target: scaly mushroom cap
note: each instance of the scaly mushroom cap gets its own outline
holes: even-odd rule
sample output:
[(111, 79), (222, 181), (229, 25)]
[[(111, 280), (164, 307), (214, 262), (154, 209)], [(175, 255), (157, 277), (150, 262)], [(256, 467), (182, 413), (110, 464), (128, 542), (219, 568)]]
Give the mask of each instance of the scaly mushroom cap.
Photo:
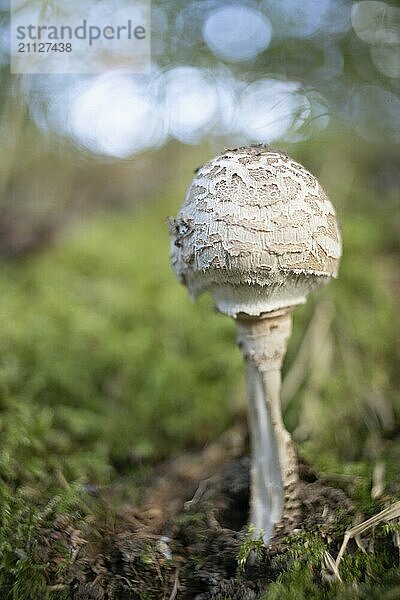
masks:
[(256, 316), (274, 310), (303, 303), (307, 293), (336, 276), (341, 252), (341, 240), (333, 206), (316, 178), (301, 165), (282, 153), (265, 146), (254, 146), (230, 150), (208, 162), (198, 170), (172, 228), (171, 262), (177, 276), (188, 288), (192, 296), (196, 297), (204, 291), (210, 291), (220, 311), (235, 317), (240, 313)]

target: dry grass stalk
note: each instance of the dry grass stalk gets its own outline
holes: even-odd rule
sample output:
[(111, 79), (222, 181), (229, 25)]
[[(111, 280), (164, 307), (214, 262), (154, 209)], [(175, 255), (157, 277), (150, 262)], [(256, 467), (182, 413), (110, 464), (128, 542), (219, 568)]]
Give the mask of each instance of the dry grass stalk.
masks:
[[(400, 518), (400, 500), (367, 520), (354, 526), (346, 531), (344, 537), (341, 547), (336, 560), (336, 566), (338, 569), (349, 541), (354, 538), (355, 538), (357, 542), (357, 537), (369, 530), (375, 527), (381, 523)], [(363, 551), (365, 552), (363, 545), (362, 547)], [(357, 544), (361, 547), (359, 543)], [(360, 541), (359, 537), (358, 541)]]

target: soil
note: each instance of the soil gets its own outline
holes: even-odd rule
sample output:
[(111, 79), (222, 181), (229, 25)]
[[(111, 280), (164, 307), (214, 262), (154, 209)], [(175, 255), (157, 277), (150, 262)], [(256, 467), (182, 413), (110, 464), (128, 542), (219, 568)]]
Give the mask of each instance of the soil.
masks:
[[(238, 553), (245, 537), (249, 502), (249, 457), (238, 456), (242, 448), (231, 449), (225, 440), (198, 453), (187, 455), (162, 465), (155, 470), (154, 480), (140, 506), (122, 508), (118, 515), (105, 509), (103, 520), (92, 523), (87, 532), (73, 529), (66, 516), (59, 516), (49, 537), (67, 543), (73, 558), (68, 573), (68, 583), (57, 583), (57, 556), (48, 555), (48, 576), (55, 590), (64, 589), (73, 600), (99, 599), (140, 600), (151, 599), (164, 600), (229, 600), (255, 600), (261, 591), (282, 572), (287, 544), (286, 531), (281, 531), (259, 555), (251, 555), (244, 570), (238, 569)], [(319, 479), (309, 465), (300, 462), (302, 520), (299, 530), (316, 531), (324, 537), (334, 536), (339, 521), (353, 511), (352, 504), (343, 491), (329, 486)], [(103, 497), (104, 507), (110, 499), (107, 491)]]

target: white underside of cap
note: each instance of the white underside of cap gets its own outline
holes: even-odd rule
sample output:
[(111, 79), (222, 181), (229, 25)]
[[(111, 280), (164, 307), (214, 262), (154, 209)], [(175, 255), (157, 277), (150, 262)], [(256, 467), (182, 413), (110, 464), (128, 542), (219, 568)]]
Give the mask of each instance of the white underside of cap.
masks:
[(221, 285), (215, 284), (209, 288), (217, 307), (220, 312), (235, 318), (240, 314), (252, 316), (259, 316), (262, 314), (288, 307), (292, 307), (306, 302), (306, 297), (313, 287), (317, 288), (330, 280), (330, 276), (320, 276), (316, 278), (315, 286), (310, 285), (310, 279), (304, 280), (293, 277), (287, 279), (284, 286), (253, 285)]

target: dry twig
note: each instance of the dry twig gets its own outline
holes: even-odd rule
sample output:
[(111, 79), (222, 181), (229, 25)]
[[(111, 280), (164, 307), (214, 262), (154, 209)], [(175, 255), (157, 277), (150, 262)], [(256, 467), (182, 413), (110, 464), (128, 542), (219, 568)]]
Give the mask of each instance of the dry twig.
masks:
[[(338, 555), (336, 561), (336, 566), (338, 569), (348, 543), (354, 537), (360, 547), (358, 536), (381, 523), (400, 518), (400, 500), (372, 517), (365, 521), (352, 527), (345, 532), (344, 538)], [(365, 553), (365, 549), (362, 546), (362, 548)]]

